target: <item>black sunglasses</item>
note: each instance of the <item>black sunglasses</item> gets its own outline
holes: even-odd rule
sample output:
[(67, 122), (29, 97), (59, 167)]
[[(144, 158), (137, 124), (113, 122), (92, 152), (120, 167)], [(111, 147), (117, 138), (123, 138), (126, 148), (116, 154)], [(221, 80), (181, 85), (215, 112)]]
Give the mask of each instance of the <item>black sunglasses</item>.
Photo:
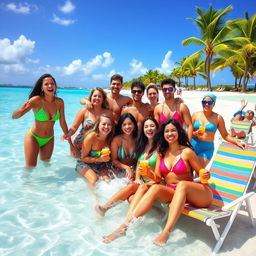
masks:
[(204, 105), (209, 105), (210, 106), (214, 104), (214, 101), (209, 101), (203, 100), (202, 103)]
[(174, 88), (170, 87), (168, 88), (163, 88), (162, 91), (164, 92), (168, 92), (166, 91), (171, 92), (172, 92)]
[(131, 90), (132, 95), (133, 94), (137, 94), (135, 93), (141, 94), (142, 92), (142, 90)]

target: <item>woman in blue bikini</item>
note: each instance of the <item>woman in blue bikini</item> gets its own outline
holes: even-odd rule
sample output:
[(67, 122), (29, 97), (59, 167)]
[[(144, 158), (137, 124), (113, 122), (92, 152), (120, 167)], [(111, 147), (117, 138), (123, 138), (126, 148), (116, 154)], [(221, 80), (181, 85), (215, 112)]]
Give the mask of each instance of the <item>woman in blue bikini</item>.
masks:
[(228, 133), (226, 129), (224, 120), (222, 116), (214, 112), (213, 113), (213, 108), (216, 102), (216, 95), (209, 93), (203, 96), (202, 103), (203, 111), (197, 112), (192, 115), (192, 121), (194, 130), (193, 133), (193, 137), (191, 143), (198, 157), (202, 167), (206, 167), (206, 166), (210, 161), (213, 155), (214, 151), (214, 137), (217, 130), (218, 129), (223, 139), (229, 142), (233, 143), (242, 148), (244, 148), (245, 144), (236, 139), (232, 138)]
[[(38, 155), (40, 154), (40, 160), (46, 161), (51, 158), (54, 146), (54, 128), (55, 121), (59, 120), (62, 129), (65, 135), (68, 131), (67, 125), (65, 120), (64, 107), (64, 103), (62, 99), (56, 97), (56, 91), (57, 87), (55, 79), (49, 74), (43, 74), (37, 81), (32, 89), (29, 96), (29, 100), (25, 102), (22, 106), (13, 112), (12, 117), (13, 119), (17, 119), (21, 117), (32, 109), (34, 113), (35, 117), (35, 122), (31, 129), (26, 133), (24, 141), (24, 149), (25, 155), (26, 167), (32, 167), (36, 166), (37, 162)], [(71, 146), (71, 150), (75, 150)]]
[(129, 113), (124, 113), (119, 119), (116, 129), (116, 135), (113, 140), (111, 144), (111, 149), (112, 163), (117, 169), (118, 175), (124, 170), (126, 175), (132, 181), (134, 177), (134, 172), (135, 166), (137, 161), (135, 153), (136, 142), (138, 133), (138, 129), (137, 122), (133, 115)]

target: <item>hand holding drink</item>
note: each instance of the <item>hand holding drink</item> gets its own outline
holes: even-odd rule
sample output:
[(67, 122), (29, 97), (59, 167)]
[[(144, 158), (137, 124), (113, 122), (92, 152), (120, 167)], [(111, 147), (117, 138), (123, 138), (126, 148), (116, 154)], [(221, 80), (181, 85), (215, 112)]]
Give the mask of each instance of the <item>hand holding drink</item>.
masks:
[(142, 176), (146, 176), (148, 173), (148, 169), (149, 163), (148, 165), (148, 160), (142, 160), (139, 162), (139, 166), (141, 167), (140, 175)]
[(102, 155), (109, 156), (111, 152), (109, 148), (108, 147), (104, 147), (101, 151)]
[(208, 183), (208, 178), (204, 178), (204, 175), (209, 172), (205, 169), (200, 169), (199, 172), (200, 181), (203, 185), (204, 184)]
[(202, 136), (204, 134), (205, 130), (205, 126), (200, 126), (198, 130), (200, 136)]

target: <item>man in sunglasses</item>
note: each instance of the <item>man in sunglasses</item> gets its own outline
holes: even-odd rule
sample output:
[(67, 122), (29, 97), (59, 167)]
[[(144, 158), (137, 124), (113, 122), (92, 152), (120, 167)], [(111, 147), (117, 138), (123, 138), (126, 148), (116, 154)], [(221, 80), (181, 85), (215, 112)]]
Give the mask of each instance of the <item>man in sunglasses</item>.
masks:
[[(121, 113), (123, 107), (132, 103), (132, 99), (130, 97), (121, 95), (120, 92), (123, 86), (123, 78), (120, 74), (116, 74), (111, 77), (110, 82), (110, 93), (107, 94), (107, 99), (109, 106), (110, 111), (111, 111), (114, 122), (117, 124), (118, 121), (120, 117)], [(91, 108), (91, 102), (87, 99), (89, 98), (84, 98), (80, 100), (80, 104), (84, 104), (88, 107), (86, 108)]]
[(154, 116), (155, 118), (158, 122), (160, 124), (164, 123), (164, 122), (169, 119), (174, 119), (179, 122), (179, 123), (182, 127), (184, 123), (185, 124), (187, 128), (187, 132), (189, 140), (193, 139), (192, 138), (193, 129), (191, 117), (190, 112), (186, 104), (182, 103), (184, 102), (179, 99), (181, 98), (175, 98), (174, 95), (176, 91), (175, 85), (175, 81), (172, 79), (164, 79), (161, 84), (161, 87), (165, 100), (162, 104), (159, 104), (155, 107), (154, 112)]
[(141, 129), (142, 123), (143, 121), (151, 115), (153, 114), (151, 109), (150, 104), (142, 102), (142, 98), (144, 94), (145, 89), (145, 85), (142, 82), (138, 81), (134, 81), (131, 86), (132, 104), (128, 106), (123, 108), (122, 113), (122, 114), (127, 113), (128, 113), (132, 114), (135, 118), (137, 122), (139, 130)]

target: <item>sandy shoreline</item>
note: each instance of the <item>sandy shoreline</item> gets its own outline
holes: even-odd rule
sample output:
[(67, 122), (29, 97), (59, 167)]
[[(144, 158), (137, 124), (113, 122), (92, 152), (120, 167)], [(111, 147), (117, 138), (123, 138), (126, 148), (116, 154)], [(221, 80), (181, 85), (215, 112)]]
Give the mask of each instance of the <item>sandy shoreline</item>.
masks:
[[(234, 256), (248, 256), (255, 255), (256, 241), (256, 196), (254, 195), (250, 200), (251, 203), (255, 226), (251, 228), (250, 221), (245, 210), (245, 205), (243, 205), (242, 209), (238, 214), (230, 230), (218, 255), (225, 256), (231, 255)], [(242, 100), (247, 94), (235, 92), (211, 92), (217, 96), (217, 99), (214, 111), (222, 115), (225, 121), (226, 127), (228, 129), (230, 125), (230, 120), (234, 112), (238, 110), (240, 106), (240, 101), (231, 101), (218, 99), (218, 96), (229, 96), (233, 95), (240, 96)], [(215, 239), (210, 228), (204, 225), (199, 223), (195, 220), (191, 220), (187, 216), (182, 216), (181, 221), (183, 225), (187, 223), (192, 230), (198, 231), (194, 238), (200, 240), (204, 240), (205, 237), (210, 239), (211, 244), (206, 243), (212, 247), (215, 245)], [(182, 97), (185, 103), (189, 107), (191, 114), (202, 109), (201, 104), (201, 98), (208, 92), (202, 91), (182, 91)], [(214, 143), (216, 149), (219, 142), (220, 133), (217, 130)], [(245, 109), (245, 110), (254, 109), (254, 103), (249, 103)], [(123, 90), (121, 94), (130, 95), (130, 90)], [(160, 103), (164, 100), (162, 93), (160, 91)], [(143, 102), (148, 102), (145, 94), (143, 97)], [(255, 128), (254, 126), (253, 131), (255, 140)], [(225, 223), (225, 220), (221, 220), (220, 223)], [(178, 224), (178, 228), (180, 228), (182, 224)]]

